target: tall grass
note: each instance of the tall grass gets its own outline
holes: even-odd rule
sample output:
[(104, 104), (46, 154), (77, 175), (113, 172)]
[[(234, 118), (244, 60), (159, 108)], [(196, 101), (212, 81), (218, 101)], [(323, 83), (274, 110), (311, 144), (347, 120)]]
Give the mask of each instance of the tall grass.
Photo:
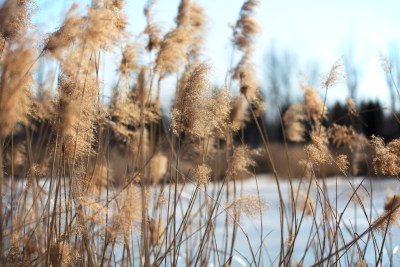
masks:
[[(269, 245), (265, 240), (270, 230), (264, 227), (268, 205), (259, 189), (260, 182), (255, 171), (256, 160), (272, 167), (279, 207), (280, 248), (273, 265), (301, 266), (308, 255), (314, 256), (314, 265), (350, 265), (365, 266), (367, 247), (373, 247), (376, 266), (382, 263), (391, 227), (398, 223), (400, 202), (398, 194), (388, 196), (383, 215), (366, 208), (367, 199), (373, 207), (373, 192), (359, 193), (371, 177), (365, 177), (357, 184), (353, 178), (361, 161), (371, 147), (375, 150), (369, 173), (398, 176), (400, 169), (400, 143), (398, 139), (386, 144), (382, 138), (373, 135), (370, 139), (355, 131), (354, 124), (360, 117), (353, 100), (348, 100), (348, 116), (354, 125), (328, 124), (326, 103), (330, 89), (342, 77), (341, 62), (336, 62), (322, 81), (323, 101), (317, 90), (303, 83), (304, 101), (291, 106), (284, 114), (280, 114), (285, 142), (283, 152), (289, 160), (291, 142), (300, 142), (304, 145), (301, 177), (293, 177), (288, 165), (289, 194), (287, 199), (274, 159), (274, 153), (263, 117), (265, 107), (256, 77), (252, 54), (259, 27), (255, 18), (258, 0), (246, 0), (233, 27), (231, 65), (222, 88), (213, 88), (208, 77), (211, 67), (202, 61), (203, 44), (207, 18), (202, 7), (194, 1), (181, 0), (173, 29), (163, 34), (153, 9), (155, 1), (149, 0), (144, 9), (147, 25), (135, 42), (131, 42), (127, 28), (128, 19), (123, 10), (125, 2), (121, 0), (95, 0), (87, 9), (75, 5), (67, 12), (62, 24), (56, 31), (41, 39), (32, 34), (31, 16), (36, 6), (32, 0), (6, 0), (0, 10), (1, 51), (0, 56), (0, 223), (0, 261), (9, 266), (182, 266), (231, 265), (239, 254), (249, 265), (264, 266), (270, 263)], [(329, 199), (324, 175), (319, 170), (325, 166), (331, 166), (341, 173), (341, 179), (345, 179), (352, 188), (344, 209), (338, 209), (337, 199)], [(101, 73), (105, 55), (111, 52), (115, 54), (121, 49), (121, 62), (117, 69), (118, 83), (114, 86), (112, 99), (103, 102)], [(342, 218), (350, 204), (363, 211), (369, 226), (356, 232)], [(57, 62), (56, 86), (35, 80), (41, 61)], [(248, 120), (255, 121), (262, 144), (259, 149), (251, 149), (245, 144), (243, 128)], [(160, 91), (175, 90), (170, 123), (161, 106)], [(257, 239), (250, 238), (242, 222), (244, 217), (253, 218), (259, 234)], [(242, 181), (250, 178), (257, 186), (257, 195), (243, 195)], [(294, 259), (293, 254), (298, 238), (307, 239), (303, 257)], [(349, 148), (351, 158), (344, 154), (335, 154), (335, 146)], [(302, 228), (305, 220), (311, 221), (311, 229)], [(243, 236), (246, 244), (237, 244), (238, 236)], [(245, 247), (250, 252), (247, 256), (237, 249)], [(218, 225), (223, 225), (223, 233), (216, 233)], [(315, 198), (310, 194), (313, 187), (318, 191)]]

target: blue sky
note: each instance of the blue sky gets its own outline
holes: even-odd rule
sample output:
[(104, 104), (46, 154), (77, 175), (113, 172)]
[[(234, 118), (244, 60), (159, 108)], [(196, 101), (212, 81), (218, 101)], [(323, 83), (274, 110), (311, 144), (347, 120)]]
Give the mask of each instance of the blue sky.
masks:
[[(357, 100), (378, 98), (386, 102), (389, 96), (383, 72), (377, 56), (380, 50), (387, 55), (389, 43), (400, 44), (400, 17), (397, 12), (400, 8), (400, 1), (392, 0), (346, 0), (260, 0), (261, 4), (257, 11), (257, 17), (262, 29), (261, 33), (255, 45), (254, 61), (258, 67), (257, 75), (260, 83), (265, 86), (265, 55), (273, 43), (279, 52), (289, 51), (296, 56), (295, 74), (294, 80), (295, 84), (302, 77), (296, 74), (301, 71), (306, 72), (310, 64), (317, 64), (319, 73), (328, 72), (332, 64), (342, 56), (346, 47), (351, 43), (353, 47), (356, 64), (360, 72), (360, 82)], [(231, 31), (228, 25), (235, 23), (243, 0), (197, 0), (199, 4), (203, 6), (208, 17), (208, 32), (205, 47), (204, 59), (213, 66), (213, 72), (212, 79), (214, 83), (222, 84), (230, 61), (231, 49), (230, 45)], [(52, 31), (61, 23), (64, 14), (74, 1), (70, 0), (58, 1), (38, 0), (39, 9), (34, 18), (34, 23), (38, 24), (39, 30), (44, 33)], [(127, 0), (125, 12), (129, 19), (129, 29), (135, 34), (140, 33), (146, 25), (142, 9), (147, 0)], [(176, 14), (179, 0), (158, 0), (155, 10), (156, 14), (156, 20), (162, 24), (164, 32), (173, 26), (173, 20)], [(347, 90), (344, 82), (328, 93), (331, 102), (338, 99), (343, 100), (347, 95)], [(113, 84), (112, 71), (107, 71), (106, 80), (106, 88)], [(81, 6), (87, 5), (90, 1), (78, 1)], [(166, 98), (170, 97), (170, 93), (164, 92)], [(298, 92), (298, 98), (302, 93)]]

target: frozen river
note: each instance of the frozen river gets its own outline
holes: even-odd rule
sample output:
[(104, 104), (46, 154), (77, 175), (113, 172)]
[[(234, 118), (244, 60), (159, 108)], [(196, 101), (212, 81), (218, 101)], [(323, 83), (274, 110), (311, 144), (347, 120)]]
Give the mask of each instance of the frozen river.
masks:
[[(338, 247), (340, 248), (352, 241), (357, 235), (363, 233), (369, 226), (366, 213), (371, 222), (384, 212), (384, 207), (388, 190), (393, 194), (400, 194), (400, 181), (396, 179), (372, 179), (359, 177), (349, 180), (342, 178), (328, 178), (323, 181), (318, 179), (318, 186), (326, 192), (323, 198), (328, 200), (337, 215), (343, 214), (340, 223), (340, 235)], [(260, 196), (267, 204), (261, 220), (259, 214), (253, 217), (243, 214), (239, 221), (240, 227), (237, 231), (232, 261), (232, 266), (246, 266), (253, 265), (249, 242), (261, 266), (278, 266), (282, 242), (281, 237), (281, 221), (280, 204), (276, 182), (271, 175), (257, 175)], [(321, 249), (321, 241), (324, 237), (321, 229), (325, 222), (321, 213), (321, 191), (317, 190), (316, 182), (312, 181), (310, 189), (310, 195), (316, 203), (315, 214), (315, 221), (311, 216), (305, 217), (301, 222), (301, 226), (293, 247), (293, 251), (290, 263), (301, 262), (305, 266), (309, 266), (321, 259), (321, 250), (324, 250), (324, 256), (329, 255), (329, 249), (325, 247)], [(220, 183), (209, 183), (206, 190), (202, 185), (194, 205), (190, 219), (190, 227), (189, 234), (185, 232), (183, 245), (179, 253), (178, 266), (186, 266), (189, 246), (191, 251), (191, 260), (196, 254), (204, 228), (205, 217), (207, 213), (204, 204), (211, 205), (215, 202)], [(219, 200), (217, 209), (214, 214), (218, 215), (213, 222), (214, 232), (212, 245), (221, 252), (210, 253), (208, 266), (220, 266), (227, 257), (223, 254), (225, 243), (231, 244), (233, 221), (229, 219), (226, 225), (226, 205), (232, 201), (233, 193), (231, 190), (227, 201), (226, 184)], [(360, 253), (365, 254), (364, 258), (369, 266), (374, 266), (377, 259), (376, 247), (381, 248), (383, 234), (374, 231), (375, 241), (368, 239), (368, 235), (363, 236), (357, 243), (349, 249), (347, 254), (339, 259), (341, 266), (355, 266)], [(392, 226), (386, 238), (382, 256), (382, 266), (400, 266), (400, 229), (396, 226)], [(177, 226), (181, 223), (183, 216), (195, 187), (192, 183), (187, 183), (184, 187), (178, 186), (182, 191), (177, 211)], [(257, 186), (254, 178), (236, 183), (236, 196), (249, 195), (257, 196)], [(290, 207), (290, 185), (288, 180), (280, 180), (280, 185), (284, 206)], [(160, 205), (157, 211), (149, 210), (149, 216), (153, 218), (161, 217), (165, 222), (168, 207), (166, 203)], [(347, 205), (354, 189), (359, 187), (358, 192), (363, 201), (364, 210), (352, 201)], [(293, 179), (294, 189), (299, 187), (306, 192), (310, 181), (304, 179), (301, 185), (299, 179)], [(286, 218), (283, 224), (284, 248), (288, 250), (288, 234)], [(154, 193), (160, 192), (160, 186), (152, 186), (151, 191), (151, 200)], [(123, 255), (117, 247), (113, 253), (116, 260)], [(20, 192), (24, 186), (24, 183), (16, 183), (15, 190)], [(336, 218), (330, 218), (330, 229), (336, 225)], [(168, 199), (168, 185), (163, 191), (164, 199)], [(297, 210), (297, 223), (300, 223), (301, 211)], [(140, 239), (140, 234), (134, 234), (134, 238)], [(233, 184), (229, 183), (228, 188), (233, 190)], [(171, 204), (174, 194), (169, 194)], [(263, 247), (258, 253), (262, 239)], [(292, 214), (287, 208), (288, 218)], [(31, 204), (28, 196), (27, 207)], [(9, 208), (8, 200), (4, 205)], [(226, 233), (228, 233), (228, 242), (226, 242)], [(160, 247), (162, 256), (164, 247)], [(135, 249), (135, 258), (139, 257)], [(203, 225), (195, 222), (202, 221)], [(99, 247), (103, 246), (100, 241)], [(190, 232), (195, 233), (193, 237)]]
[[(258, 175), (258, 182), (260, 195), (269, 204), (263, 214), (262, 225), (259, 217), (242, 216), (239, 223), (243, 228), (238, 230), (235, 246), (236, 250), (232, 263), (235, 266), (248, 266), (252, 258), (245, 232), (248, 236), (253, 249), (257, 250), (261, 242), (260, 234), (263, 233), (264, 243), (263, 251), (261, 255), (262, 266), (277, 266), (279, 262), (279, 254), (281, 246), (281, 235), (280, 204), (275, 181), (270, 175)], [(364, 212), (360, 206), (352, 202), (344, 209), (353, 192), (350, 182), (355, 189), (362, 181), (362, 177), (349, 180), (344, 179), (328, 178), (323, 181), (319, 179), (319, 185), (328, 192), (326, 196), (337, 211), (339, 215), (343, 212), (340, 227), (346, 244), (367, 229), (369, 225)], [(379, 179), (371, 180), (367, 177), (358, 190), (359, 194), (363, 199), (364, 208), (368, 216), (372, 218), (371, 222), (384, 212), (384, 206), (388, 191), (394, 194), (400, 193), (400, 181), (396, 179)], [(299, 261), (303, 258), (303, 265), (308, 266), (316, 262), (315, 249), (312, 245), (304, 256), (306, 247), (310, 243), (309, 234), (312, 226), (315, 234), (315, 221), (310, 217), (304, 217), (300, 230), (294, 246), (292, 262)], [(390, 228), (390, 233), (386, 238), (385, 246), (383, 250), (383, 266), (390, 266), (390, 260), (394, 266), (400, 266), (400, 229), (395, 226)], [(357, 242), (362, 251), (366, 250), (365, 259), (368, 266), (374, 266), (377, 257), (372, 240), (367, 241), (368, 236), (366, 235)], [(245, 195), (257, 195), (257, 188), (254, 178), (238, 183), (237, 193)], [(215, 234), (216, 242), (222, 248), (225, 231), (224, 215), (221, 220), (217, 220)], [(288, 180), (281, 180), (280, 185), (285, 205), (289, 205), (290, 185)], [(344, 266), (357, 264), (357, 256), (349, 257), (345, 255), (339, 260)], [(311, 188), (310, 194), (316, 201), (318, 197), (315, 183), (313, 182)], [(374, 232), (377, 244), (381, 247), (383, 234)], [(185, 187), (183, 196), (189, 196), (194, 188)], [(355, 245), (348, 251), (348, 255), (353, 255), (357, 253)], [(317, 224), (321, 222), (323, 215), (316, 215)], [(292, 182), (295, 187), (299, 187), (299, 179)], [(303, 181), (302, 189), (307, 188), (308, 181)], [(287, 237), (287, 228), (285, 224), (284, 236)], [(219, 184), (214, 184), (207, 190), (212, 191), (212, 187)], [(317, 204), (316, 213), (321, 206)], [(318, 244), (315, 240), (311, 243)], [(296, 215), (300, 218), (300, 212)], [(231, 225), (228, 230), (231, 231)], [(319, 238), (315, 236), (311, 238)]]

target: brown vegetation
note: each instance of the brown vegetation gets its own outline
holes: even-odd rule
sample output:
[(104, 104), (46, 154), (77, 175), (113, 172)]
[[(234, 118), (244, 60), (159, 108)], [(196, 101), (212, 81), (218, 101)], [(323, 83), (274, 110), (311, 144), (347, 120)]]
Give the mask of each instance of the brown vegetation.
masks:
[[(239, 186), (243, 178), (253, 179), (258, 188), (257, 172), (271, 172), (276, 182), (281, 224), (281, 244), (277, 264), (286, 266), (303, 264), (294, 262), (292, 255), (304, 217), (310, 217), (313, 223), (308, 245), (316, 248), (303, 253), (315, 253), (315, 265), (335, 265), (344, 254), (353, 259), (349, 248), (355, 245), (360, 253), (357, 262), (365, 262), (358, 240), (368, 234), (368, 242), (374, 245), (377, 266), (381, 261), (386, 235), (399, 218), (399, 195), (389, 196), (383, 213), (374, 220), (362, 204), (358, 189), (351, 181), (352, 176), (361, 174), (398, 176), (400, 169), (400, 140), (396, 139), (387, 144), (379, 137), (372, 136), (370, 140), (351, 125), (328, 123), (327, 92), (342, 76), (340, 61), (336, 62), (321, 83), (325, 93), (323, 101), (316, 89), (303, 84), (304, 102), (292, 105), (282, 116), (284, 143), (271, 143), (262, 116), (265, 108), (252, 61), (253, 46), (259, 27), (254, 16), (259, 2), (254, 0), (245, 0), (233, 29), (232, 47), (241, 57), (227, 72), (227, 82), (220, 88), (213, 88), (208, 78), (210, 66), (201, 61), (202, 45), (207, 20), (203, 8), (193, 0), (180, 0), (175, 28), (162, 34), (153, 11), (155, 1), (149, 0), (144, 12), (148, 23), (139, 38), (132, 42), (126, 29), (128, 17), (124, 13), (124, 0), (95, 0), (85, 11), (75, 4), (68, 12), (61, 26), (43, 40), (35, 40), (30, 33), (30, 17), (35, 5), (34, 1), (6, 0), (0, 10), (1, 51), (0, 56), (0, 207), (0, 261), (10, 266), (100, 266), (119, 265), (124, 266), (177, 265), (180, 256), (185, 249), (185, 265), (204, 266), (213, 262), (221, 266), (232, 265), (237, 234), (244, 234), (251, 254), (249, 265), (263, 266), (265, 248), (262, 217), (268, 205), (259, 192), (255, 195), (242, 195)], [(326, 196), (326, 189), (321, 184), (327, 176), (344, 177), (354, 188), (347, 202), (359, 203), (369, 222), (369, 229), (347, 242), (342, 233), (349, 227), (341, 220), (343, 215)], [(102, 102), (102, 82), (99, 74), (104, 54), (121, 48), (121, 63), (117, 68), (118, 82), (109, 103)], [(57, 61), (59, 68), (56, 88), (37, 87), (33, 78), (40, 59)], [(161, 108), (160, 93), (165, 87), (164, 80), (170, 76), (177, 78), (170, 125), (165, 113)], [(243, 129), (250, 120), (256, 124), (261, 143), (261, 148), (253, 149), (244, 143)], [(260, 219), (260, 239), (251, 241), (240, 223), (244, 215)], [(290, 180), (290, 199), (282, 199), (281, 177)], [(357, 120), (359, 113), (353, 100), (349, 98), (347, 118)], [(225, 226), (224, 240), (215, 240), (217, 221)], [(310, 185), (317, 186), (318, 196), (315, 200), (310, 195)], [(375, 231), (385, 234), (382, 243), (377, 242)], [(295, 188), (292, 178), (299, 178), (303, 187)], [(182, 190), (190, 185), (193, 190), (189, 196)], [(218, 181), (212, 191), (208, 184)], [(238, 89), (238, 95), (232, 95), (233, 88)]]

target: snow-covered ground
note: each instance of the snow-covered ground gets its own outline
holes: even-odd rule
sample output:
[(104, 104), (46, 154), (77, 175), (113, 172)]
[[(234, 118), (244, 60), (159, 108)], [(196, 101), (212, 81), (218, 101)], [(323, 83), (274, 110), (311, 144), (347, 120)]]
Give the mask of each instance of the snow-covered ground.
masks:
[[(257, 175), (259, 193), (262, 199), (266, 201), (267, 207), (263, 214), (261, 223), (260, 216), (251, 217), (246, 215), (242, 215), (239, 222), (241, 227), (237, 232), (234, 255), (232, 263), (233, 266), (248, 266), (252, 259), (249, 247), (249, 241), (258, 261), (258, 251), (261, 241), (261, 234), (263, 238), (263, 244), (260, 266), (277, 266), (279, 262), (279, 255), (281, 243), (281, 230), (280, 205), (276, 183), (271, 175)], [(352, 202), (344, 209), (351, 196), (353, 188), (357, 188), (362, 181), (362, 176), (349, 180), (342, 178), (330, 178), (318, 181), (320, 187), (325, 189), (333, 209), (337, 210), (339, 215), (344, 211), (340, 226), (346, 244), (357, 235), (365, 231), (369, 225), (365, 215), (360, 206)], [(372, 179), (366, 178), (358, 190), (359, 195), (364, 198), (363, 205), (368, 216), (372, 221), (384, 212), (384, 205), (388, 190), (393, 194), (400, 194), (400, 181), (396, 179)], [(207, 195), (203, 185), (193, 208), (190, 232), (204, 233), (204, 227), (197, 224), (199, 217), (197, 212), (201, 210), (202, 216), (206, 216), (205, 200), (207, 196), (209, 203), (214, 203), (216, 192), (220, 187), (221, 183), (209, 183), (207, 187)], [(391, 227), (383, 253), (383, 266), (390, 266), (390, 254), (393, 266), (400, 266), (400, 229), (396, 227)], [(225, 207), (232, 199), (234, 192), (230, 191), (230, 200), (225, 199), (227, 198), (224, 190), (216, 212), (218, 216), (214, 223), (215, 231), (214, 247), (216, 242), (219, 252), (224, 249), (226, 228), (225, 224), (226, 214)], [(302, 222), (300, 230), (294, 246), (292, 261), (299, 261), (303, 258), (311, 227), (316, 233), (314, 222), (311, 217), (305, 217)], [(183, 189), (179, 207), (177, 211), (177, 225), (179, 225), (195, 187), (192, 183), (187, 183)], [(236, 187), (237, 196), (244, 195), (257, 195), (257, 185), (254, 177), (244, 181), (237, 182)], [(372, 239), (366, 247), (367, 235), (357, 242), (362, 251), (366, 246), (365, 258), (369, 267), (375, 265), (376, 255)], [(280, 186), (284, 203), (289, 207), (290, 191), (290, 185), (288, 180), (280, 180)], [(346, 266), (352, 263), (356, 264), (357, 252), (354, 245), (348, 253), (349, 257), (345, 256), (341, 258), (341, 262)], [(304, 258), (303, 265), (308, 266), (315, 263), (315, 246), (311, 246)], [(165, 221), (168, 208), (165, 202), (157, 212), (149, 211), (151, 217), (160, 217)], [(200, 240), (199, 234), (189, 238), (191, 251), (195, 255)], [(218, 261), (216, 252), (211, 257), (209, 266), (219, 266), (224, 257), (220, 252)], [(179, 267), (185, 265), (187, 239), (180, 251)], [(318, 204), (318, 194), (316, 183), (312, 181), (310, 195)], [(317, 204), (316, 212), (317, 223), (322, 222), (321, 206)], [(26, 184), (17, 181), (13, 190), (22, 192)], [(376, 241), (380, 249), (382, 241), (382, 234), (375, 232)], [(9, 190), (6, 190), (4, 199), (6, 209), (9, 208)], [(283, 226), (284, 232), (284, 239), (288, 238), (286, 221)], [(309, 182), (304, 180), (300, 188), (306, 190)], [(228, 232), (232, 233), (233, 221), (228, 222)], [(299, 179), (293, 179), (293, 187), (299, 187)], [(152, 192), (159, 192), (160, 186), (152, 186)], [(168, 184), (164, 191), (164, 197), (168, 199)], [(227, 187), (233, 191), (233, 184), (229, 183)], [(26, 203), (30, 205), (31, 200), (28, 196)], [(356, 261), (351, 261), (351, 254)], [(116, 256), (118, 259), (118, 251), (115, 251)], [(139, 233), (136, 238), (141, 238)], [(171, 200), (174, 194), (170, 194)], [(300, 218), (299, 212), (296, 217)], [(44, 180), (38, 183), (43, 184)], [(315, 245), (319, 242), (315, 240)], [(338, 246), (343, 247), (343, 243)]]
[[(344, 209), (353, 192), (352, 187), (356, 188), (362, 181), (362, 176), (349, 181), (343, 178), (329, 178), (318, 181), (321, 188), (326, 187), (327, 195), (333, 208), (338, 210), (339, 215), (344, 211), (342, 219), (341, 229), (346, 242), (350, 242), (357, 235), (365, 231), (370, 226), (361, 207), (352, 202)], [(264, 248), (262, 254), (263, 266), (278, 266), (281, 241), (281, 227), (279, 207), (279, 200), (276, 182), (271, 175), (257, 175), (260, 196), (269, 204), (262, 217), (262, 232), (264, 239)], [(366, 178), (358, 190), (359, 195), (364, 198), (364, 207), (367, 214), (373, 220), (383, 213), (384, 205), (388, 191), (393, 194), (400, 193), (400, 181), (396, 179), (372, 179)], [(258, 250), (261, 240), (261, 221), (259, 217), (242, 216), (240, 221), (243, 231), (239, 229), (236, 239), (236, 251), (232, 262), (234, 266), (247, 266), (252, 257), (247, 240), (243, 232), (247, 234), (254, 250)], [(389, 253), (393, 254), (393, 266), (400, 266), (400, 231), (398, 227), (391, 227), (390, 232), (386, 239), (386, 243), (383, 253), (383, 266), (390, 266)], [(311, 227), (314, 223), (311, 217), (303, 219), (300, 231), (296, 241), (292, 257), (293, 261), (299, 261), (303, 257)], [(238, 183), (237, 193), (245, 195), (257, 195), (257, 187), (254, 178)], [(224, 215), (222, 215), (221, 220), (217, 220), (216, 229), (216, 237), (217, 243), (221, 248), (225, 232)], [(366, 249), (365, 258), (369, 266), (375, 266), (375, 252), (372, 240), (370, 240)], [(285, 206), (289, 203), (290, 184), (288, 180), (279, 180)], [(306, 267), (312, 264), (316, 261), (314, 254), (315, 248), (311, 246), (303, 262)], [(315, 183), (313, 182), (310, 195), (317, 201), (317, 192)], [(375, 236), (380, 249), (383, 234), (375, 232)], [(362, 251), (368, 236), (364, 236), (359, 244)], [(321, 222), (322, 217), (318, 211), (321, 207), (317, 204), (317, 222)], [(184, 192), (189, 196), (194, 188), (186, 186)], [(346, 266), (351, 259), (344, 256), (340, 259)], [(208, 192), (212, 191), (219, 184), (209, 185)], [(303, 181), (302, 190), (306, 189), (309, 181)], [(295, 179), (292, 184), (298, 188), (300, 181)], [(352, 255), (356, 253), (354, 245), (348, 254)], [(285, 239), (287, 235), (287, 228), (285, 224)]]

